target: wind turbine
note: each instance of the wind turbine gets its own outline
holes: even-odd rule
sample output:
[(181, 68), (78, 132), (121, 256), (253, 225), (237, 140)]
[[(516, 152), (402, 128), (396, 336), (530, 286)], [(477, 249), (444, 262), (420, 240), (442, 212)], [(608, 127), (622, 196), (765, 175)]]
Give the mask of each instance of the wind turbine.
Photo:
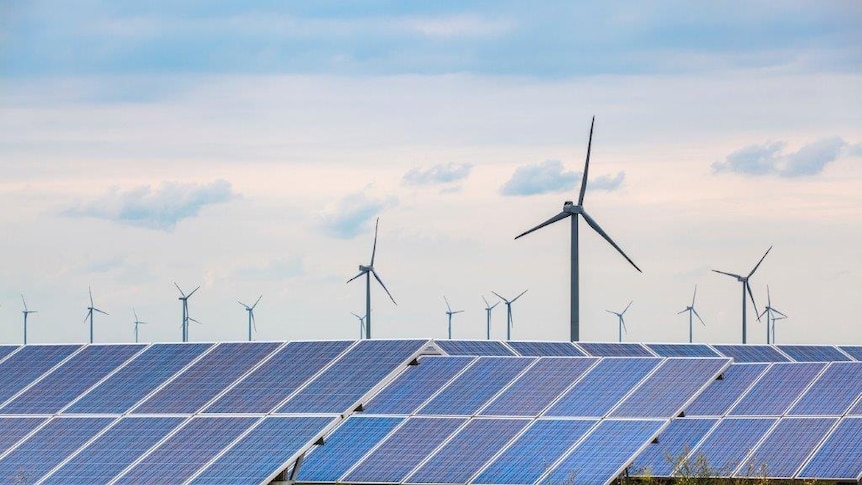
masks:
[(135, 343), (139, 343), (139, 325), (143, 324), (147, 324), (147, 322), (140, 321), (136, 313), (136, 311), (134, 307), (133, 306), (134, 324), (134, 329)]
[(585, 192), (588, 180), (588, 172), (592, 137), (595, 117), (593, 117), (590, 130), (587, 153), (577, 205), (570, 201), (564, 202), (563, 211), (533, 228), (515, 237), (517, 239), (544, 227), (570, 217), (571, 233), (571, 257), (570, 330), (570, 341), (576, 341), (580, 340), (579, 329), (579, 288), (578, 223), (579, 215), (583, 217), (587, 224), (610, 244), (636, 269), (641, 272), (641, 270), (623, 251), (586, 211), (583, 206)]
[(448, 317), (448, 337), (451, 341), (452, 337), (452, 318), (454, 314), (465, 312), (462, 310), (453, 311), (450, 306), (448, 301), (444, 295), (444, 300), (446, 304), (447, 309), (446, 313)]
[(245, 304), (240, 301), (237, 302), (244, 307), (248, 314), (248, 341), (252, 341), (252, 328), (256, 331), (256, 327), (255, 322), (253, 311), (256, 306), (259, 302), (262, 297), (262, 293), (253, 305), (249, 306)]
[(192, 321), (196, 323), (201, 323), (189, 316), (188, 299), (201, 287), (199, 286), (192, 291), (187, 296), (175, 281), (174, 284), (182, 296), (177, 299), (182, 302), (182, 321), (181, 325), (182, 329), (182, 342), (188, 342), (189, 333), (188, 330), (189, 322)]
[[(766, 324), (767, 330), (767, 344), (774, 343), (774, 322), (778, 319), (784, 319), (788, 316), (771, 306), (771, 297), (769, 287), (767, 284), (768, 303), (766, 307), (759, 317), (762, 317), (765, 313), (767, 316)], [(776, 317), (772, 314), (778, 314), (781, 317)], [(772, 328), (770, 334), (770, 324)]]
[(491, 318), (491, 313), (494, 308), (501, 302), (497, 301), (494, 305), (490, 305), (483, 295), (482, 298), (485, 304), (485, 308), (487, 319), (487, 339), (490, 340)]
[(747, 307), (746, 302), (746, 291), (750, 297), (755, 310), (755, 315), (758, 315), (756, 304), (754, 299), (749, 280), (771, 250), (773, 246), (771, 246), (747, 276), (743, 276), (736, 274), (715, 270), (711, 270), (714, 272), (736, 278), (738, 282), (742, 282), (742, 343), (747, 344), (747, 333), (746, 328), (747, 323), (746, 314)]
[(630, 302), (625, 308), (622, 312), (615, 312), (608, 310), (605, 311), (612, 314), (617, 315), (619, 322), (619, 342), (622, 342), (623, 329), (627, 333), (627, 329), (624, 322), (624, 315), (634, 301), (630, 301)]
[(376, 253), (376, 249), (379, 221), (378, 217), (375, 226), (375, 234), (370, 265), (359, 265), (359, 273), (355, 276), (347, 281), (348, 283), (364, 275), (366, 278), (366, 305), (365, 324), (366, 328), (365, 332), (366, 338), (371, 339), (371, 276), (373, 276), (384, 290), (395, 305), (397, 304), (391, 294), (374, 269), (374, 262)]
[(26, 304), (26, 300), (24, 298), (23, 294), (20, 296), (22, 297), (23, 307), (24, 308), (22, 312), (23, 316), (23, 344), (26, 345), (27, 343), (27, 325), (28, 315), (34, 313), (38, 312), (34, 310), (29, 310)]
[(777, 316), (779, 317), (774, 317), (772, 320), (772, 344), (775, 344), (775, 321), (779, 320), (783, 320), (789, 317), (783, 316)]
[(693, 343), (693, 320), (692, 315), (696, 316), (703, 326), (705, 326), (705, 323), (700, 316), (696, 311), (694, 307), (697, 289), (697, 285), (695, 285), (694, 292), (691, 305), (686, 307), (687, 308), (677, 313), (680, 314), (687, 312), (689, 313), (689, 343)]
[(109, 314), (99, 309), (94, 307), (94, 305), (91, 288), (88, 287), (90, 301), (90, 305), (91, 306), (87, 307), (88, 312), (83, 321), (87, 321), (89, 318), (90, 334), (89, 342), (92, 344), (94, 340), (94, 316), (93, 318), (94, 312), (101, 313), (105, 315), (109, 315)]
[(365, 325), (364, 320), (365, 322), (365, 317), (352, 312), (351, 313), (352, 315), (356, 317), (359, 321), (360, 333), (360, 340), (364, 339)]
[(512, 311), (511, 307), (513, 303), (527, 292), (529, 290), (524, 290), (523, 292), (511, 300), (509, 300), (497, 293), (492, 291), (492, 293), (502, 300), (505, 304), (507, 308), (507, 340), (511, 340), (511, 331), (513, 326), (513, 322)]

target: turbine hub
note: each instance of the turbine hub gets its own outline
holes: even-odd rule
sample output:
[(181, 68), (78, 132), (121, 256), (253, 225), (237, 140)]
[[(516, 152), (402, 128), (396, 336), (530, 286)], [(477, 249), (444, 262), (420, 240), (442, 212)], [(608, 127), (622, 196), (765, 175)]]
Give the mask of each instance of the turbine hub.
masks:
[(373, 267), (371, 266), (359, 265), (359, 271), (362, 272), (368, 272), (373, 270)]
[(583, 211), (582, 206), (573, 204), (571, 201), (566, 201), (568, 202), (564, 203), (563, 212), (571, 214), (581, 214)]

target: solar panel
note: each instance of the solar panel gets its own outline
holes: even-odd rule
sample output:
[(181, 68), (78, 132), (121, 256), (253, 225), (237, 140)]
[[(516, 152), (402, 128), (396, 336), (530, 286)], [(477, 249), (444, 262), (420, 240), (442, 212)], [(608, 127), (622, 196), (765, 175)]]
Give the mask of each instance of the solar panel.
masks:
[(19, 348), (18, 346), (6, 345), (0, 345), (0, 362), (13, 352)]
[(781, 416), (809, 385), (823, 368), (826, 364), (818, 363), (786, 363), (772, 365), (733, 408), (729, 411), (729, 415), (772, 416)]
[(190, 483), (211, 485), (222, 484), (226, 485), (267, 483), (288, 466), (288, 462), (319, 437), (335, 419), (331, 417), (268, 417), (235, 444), (228, 451), (206, 467), (203, 472), (194, 478)]
[(1, 414), (50, 414), (55, 413), (118, 367), (143, 349), (143, 345), (91, 345), (86, 347), (63, 364), (0, 409)]
[(0, 403), (5, 402), (34, 380), (66, 358), (81, 347), (77, 345), (34, 345), (32, 346), (25, 346), (17, 352), (11, 355), (0, 364)]
[(256, 422), (259, 418), (241, 417), (195, 417), (148, 454), (139, 462), (120, 477), (116, 484), (184, 483), (199, 469)]
[(507, 388), (479, 413), (483, 415), (514, 416), (538, 416), (558, 396), (570, 386), (598, 361), (598, 358), (543, 357), (519, 377), (512, 385)]
[(862, 346), (841, 346), (840, 349), (851, 356), (858, 361), (862, 361)]
[(721, 421), (703, 441), (688, 457), (690, 463), (700, 455), (704, 457), (713, 476), (731, 476), (733, 472), (740, 464), (744, 462), (748, 454), (777, 420), (773, 418), (726, 418)]
[(209, 348), (210, 344), (186, 343), (182, 344), (159, 344), (151, 346), (118, 371), (99, 384), (74, 403), (61, 412), (65, 413), (94, 413), (124, 413), (164, 382), (174, 375)]
[(662, 360), (658, 358), (604, 358), (594, 367), (577, 383), (558, 400), (544, 415), (549, 416), (570, 416), (601, 417), (607, 414), (633, 387), (647, 376)]
[(802, 397), (787, 413), (791, 415), (822, 416), (839, 416), (845, 414), (862, 392), (862, 363), (854, 362), (837, 362), (830, 365)]
[(858, 481), (862, 475), (862, 418), (843, 418), (799, 473), (796, 478), (803, 479), (836, 480)]
[(780, 420), (778, 424), (764, 441), (760, 444), (746, 464), (741, 467), (736, 476), (757, 478), (762, 477), (791, 479), (837, 421), (837, 418), (785, 418)]
[(353, 415), (347, 419), (329, 436), (325, 439), (324, 444), (314, 448), (301, 463), (296, 475), (297, 482), (319, 482), (334, 483), (371, 449), (405, 419), (398, 417), (367, 417)]
[(588, 354), (586, 355), (601, 357), (653, 357), (654, 355), (642, 345), (635, 343), (606, 343), (584, 342), (578, 342), (578, 346)]
[(636, 459), (631, 468), (633, 475), (657, 477), (671, 477), (675, 467), (702, 439), (718, 421), (718, 419), (683, 418), (672, 420), (670, 424), (659, 436), (657, 441), (650, 444)]
[(409, 477), (404, 482), (411, 483), (467, 484), (472, 476), (508, 442), (531, 422), (524, 419), (473, 419), (463, 428), (428, 461)]
[(769, 362), (787, 362), (790, 360), (773, 347), (768, 345), (740, 345), (736, 344), (728, 345), (716, 345), (712, 346), (722, 354), (727, 357), (733, 358), (736, 363)]
[(278, 343), (223, 343), (218, 345), (132, 411), (137, 414), (158, 413), (194, 413), (278, 347)]
[(426, 418), (412, 417), (396, 430), (378, 447), (367, 456), (340, 481), (351, 483), (400, 483), (409, 473), (414, 468), (465, 422), (465, 418), (440, 418), (432, 417)]
[(731, 362), (724, 358), (675, 358), (667, 360), (612, 412), (613, 417), (658, 418), (669, 418), (678, 415), (684, 406), (689, 402)]
[(703, 344), (648, 344), (647, 347), (661, 357), (722, 357), (717, 353), (708, 346)]
[(2, 417), (0, 420), (0, 455), (25, 436), (32, 431), (38, 426), (45, 421), (45, 418), (21, 417)]
[(490, 399), (508, 384), (529, 365), (537, 359), (521, 357), (481, 357), (454, 380), (419, 410), (417, 414), (468, 415), (473, 415)]
[(435, 340), (435, 343), (445, 352), (449, 355), (472, 356), (512, 356), (516, 355), (503, 344), (497, 341), (480, 340), (476, 341), (458, 340)]
[(418, 407), (468, 365), (474, 361), (475, 357), (462, 356), (458, 357), (423, 357), (418, 360), (418, 365), (409, 367), (396, 379), (378, 394), (372, 398), (364, 408), (365, 413), (388, 414), (412, 414)]
[(833, 346), (807, 345), (779, 345), (778, 348), (783, 352), (788, 355), (794, 360), (800, 362), (838, 362), (851, 360), (843, 353)]
[(59, 485), (80, 484), (85, 485), (106, 484), (180, 424), (184, 418), (172, 417), (129, 417), (120, 420), (113, 426), (53, 473), (42, 483)]
[(586, 356), (586, 354), (568, 342), (552, 342), (530, 341), (506, 341), (507, 345), (515, 350), (520, 356), (533, 357), (566, 356)]
[(353, 347), (284, 404), (278, 411), (284, 413), (343, 413), (349, 409), (383, 379), (405, 363), (425, 346), (426, 341), (408, 340), (363, 340)]
[(279, 350), (275, 355), (245, 377), (204, 411), (208, 413), (266, 413), (270, 411), (343, 352), (352, 342), (344, 341), (306, 342), (291, 342)]
[(536, 421), (522, 434), (501, 454), (470, 483), (477, 484), (533, 484), (569, 449), (598, 422), (594, 420), (552, 420), (542, 419)]
[(862, 399), (860, 399), (856, 404), (847, 414), (849, 415), (858, 416), (862, 416)]
[(769, 364), (763, 363), (753, 363), (751, 364), (731, 364), (722, 374), (723, 378), (714, 380), (685, 410), (686, 416), (723, 416), (729, 409), (749, 388), (756, 379), (761, 376)]

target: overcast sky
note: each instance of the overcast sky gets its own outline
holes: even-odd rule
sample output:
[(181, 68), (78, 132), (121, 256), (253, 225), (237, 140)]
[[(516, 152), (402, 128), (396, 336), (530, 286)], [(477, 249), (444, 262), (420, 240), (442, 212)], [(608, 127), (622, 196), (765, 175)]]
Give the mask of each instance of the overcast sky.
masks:
[[(569, 224), (559, 223), (514, 242), (513, 237), (559, 212), (564, 201), (577, 199), (591, 116), (597, 116), (585, 208), (643, 270), (641, 275), (581, 221), (581, 339), (613, 342), (617, 337), (616, 312), (635, 300), (626, 316), (628, 341), (688, 341), (688, 319), (681, 314), (698, 284), (697, 308), (707, 325), (694, 328), (695, 341), (740, 342), (741, 284), (710, 269), (747, 274), (770, 245), (775, 246), (751, 281), (759, 310), (766, 304), (769, 284), (773, 306), (791, 317), (777, 323), (778, 342), (862, 344), (862, 7), (858, 1), (748, 2), (450, 2), (131, 2), (6, 0), (0, 9), (0, 343), (21, 342), (21, 293), (31, 308), (29, 342), (86, 342), (87, 287), (108, 316), (96, 315), (96, 341), (121, 342), (132, 340), (132, 307), (148, 325), (140, 329), (143, 341), (179, 341), (181, 308), (174, 281), (187, 291), (202, 286), (190, 301), (193, 341), (240, 340), (246, 336), (246, 313), (236, 300), (251, 304), (261, 293), (255, 338), (263, 340), (355, 338), (360, 330), (351, 312), (364, 313), (364, 283), (345, 284), (370, 257), (375, 217), (381, 217), (376, 268), (397, 301), (396, 307), (376, 285), (373, 289), (375, 337), (446, 337), (445, 297), (460, 311), (453, 323), (455, 338), (485, 338), (484, 296), (526, 294), (514, 305), (515, 339), (566, 340), (569, 336)], [(500, 304), (493, 312), (493, 337), (505, 337), (505, 308)], [(765, 343), (765, 326), (750, 319), (749, 342)]]

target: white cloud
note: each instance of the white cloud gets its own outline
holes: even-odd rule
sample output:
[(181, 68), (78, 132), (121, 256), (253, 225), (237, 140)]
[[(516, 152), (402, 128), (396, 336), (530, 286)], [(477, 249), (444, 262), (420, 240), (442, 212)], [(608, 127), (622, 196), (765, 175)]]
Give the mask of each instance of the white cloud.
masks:
[(518, 167), (508, 181), (500, 189), (501, 194), (505, 196), (525, 196), (549, 193), (558, 193), (573, 189), (579, 178), (579, 174), (569, 171), (564, 171), (562, 163), (558, 160), (547, 160), (542, 163)]
[(613, 191), (618, 189), (622, 184), (625, 177), (625, 171), (620, 171), (615, 176), (607, 175), (602, 175), (591, 180), (588, 184), (588, 189), (590, 190)]
[(372, 198), (360, 192), (346, 196), (338, 202), (334, 208), (327, 213), (320, 216), (320, 226), (327, 235), (341, 239), (348, 239), (367, 231), (370, 227), (369, 222), (383, 210), (397, 205), (397, 199), (393, 197), (387, 198)]
[(465, 179), (469, 176), (473, 165), (466, 163), (459, 164), (451, 162), (450, 163), (437, 165), (427, 169), (415, 168), (407, 172), (402, 179), (402, 184), (416, 186), (447, 184)]
[(840, 138), (834, 137), (817, 141), (801, 147), (798, 151), (791, 153), (784, 153), (787, 143), (782, 141), (778, 142), (767, 142), (757, 145), (751, 145), (738, 150), (727, 156), (724, 161), (712, 163), (713, 171), (717, 173), (729, 172), (755, 176), (772, 175), (783, 177), (800, 177), (817, 175), (825, 169), (826, 165), (837, 160), (844, 154), (852, 155), (852, 150), (848, 150), (848, 143)]

